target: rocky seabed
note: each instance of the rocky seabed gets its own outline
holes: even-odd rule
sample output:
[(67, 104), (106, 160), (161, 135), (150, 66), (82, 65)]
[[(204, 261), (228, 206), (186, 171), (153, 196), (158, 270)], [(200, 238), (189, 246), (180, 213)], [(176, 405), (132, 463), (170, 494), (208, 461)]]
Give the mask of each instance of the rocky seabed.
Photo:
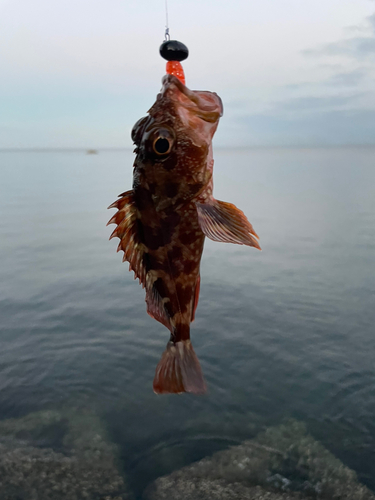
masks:
[[(307, 433), (304, 424), (291, 420), (277, 426), (269, 428), (252, 439), (214, 454), (163, 477), (146, 486), (142, 495), (141, 500), (301, 500), (305, 499), (328, 500), (375, 500), (374, 494), (358, 481), (356, 474)], [(68, 409), (63, 411), (44, 411), (30, 414), (21, 418), (0, 421), (0, 500), (137, 500), (122, 470), (117, 446), (111, 442), (99, 417), (89, 411)]]

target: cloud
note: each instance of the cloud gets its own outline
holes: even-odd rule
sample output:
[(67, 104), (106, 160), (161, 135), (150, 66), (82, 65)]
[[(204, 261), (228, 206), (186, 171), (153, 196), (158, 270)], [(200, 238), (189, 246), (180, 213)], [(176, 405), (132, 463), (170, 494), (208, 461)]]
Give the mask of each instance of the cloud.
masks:
[[(234, 116), (236, 108), (230, 110), (229, 122), (219, 128), (216, 141), (222, 146), (291, 146), (317, 146), (334, 145), (338, 146), (351, 144), (358, 145), (374, 144), (375, 116), (375, 110), (366, 105), (369, 96), (368, 92), (359, 91), (340, 95), (323, 95), (318, 96), (310, 95), (299, 97), (284, 98), (269, 104), (268, 108), (261, 112), (246, 112), (246, 102), (243, 102), (243, 112)], [(327, 87), (322, 86), (320, 90), (323, 92)]]
[(302, 52), (308, 56), (334, 56), (341, 55), (354, 58), (365, 58), (369, 56), (373, 56), (375, 53), (375, 37), (356, 37), (346, 40), (340, 40), (340, 41), (328, 44), (316, 49), (308, 49)]
[(277, 145), (282, 146), (295, 145), (306, 146), (339, 145), (355, 144), (362, 145), (374, 143), (375, 116), (375, 110), (342, 110), (334, 111), (319, 110), (314, 114), (308, 115), (294, 114), (289, 116), (278, 113), (266, 115), (255, 115), (244, 117), (240, 120), (243, 130), (242, 141), (246, 137), (248, 146), (259, 145)]
[[(308, 60), (314, 64), (313, 56), (321, 58), (326, 62), (328, 56), (330, 64), (323, 68), (321, 64), (316, 67), (317, 75), (321, 69), (321, 78), (312, 82), (307, 82), (285, 89), (289, 93), (282, 102), (275, 102), (267, 117), (262, 118), (266, 123), (268, 119), (271, 128), (280, 129), (280, 136), (287, 140), (294, 132), (297, 142), (308, 144), (374, 144), (375, 116), (374, 83), (375, 73), (373, 62), (375, 54), (375, 13), (366, 18), (362, 24), (349, 27), (351, 32), (357, 31), (356, 36), (344, 37), (336, 41), (303, 51), (303, 55), (310, 56)], [(285, 124), (285, 128), (279, 127), (281, 121)], [(294, 98), (293, 93), (298, 95)]]
[(367, 20), (370, 25), (372, 28), (375, 34), (375, 13), (373, 14), (372, 15), (367, 17)]
[(351, 103), (355, 99), (362, 96), (360, 93), (347, 96), (310, 96), (295, 98), (281, 102), (275, 105), (274, 110), (285, 112), (296, 112), (300, 113), (303, 112), (322, 111), (336, 110), (346, 106)]
[(357, 59), (372, 57), (375, 55), (375, 13), (366, 18), (364, 26), (352, 26), (347, 28), (351, 31), (359, 31), (368, 32), (367, 36), (358, 36), (349, 38), (345, 38), (332, 43), (325, 44), (319, 47), (305, 50), (302, 53), (307, 56), (344, 56)]
[(367, 72), (363, 69), (357, 69), (352, 71), (339, 73), (331, 77), (327, 82), (328, 85), (341, 86), (356, 86), (360, 84), (365, 79)]
[(370, 31), (374, 31), (375, 29), (375, 14), (366, 17), (362, 23), (355, 25), (347, 26), (344, 28), (345, 32), (350, 33), (367, 33)]
[[(361, 85), (366, 79), (368, 75), (368, 68), (357, 68), (349, 71), (341, 71), (332, 75), (328, 78), (324, 79), (319, 82), (305, 82), (298, 84), (290, 84), (285, 86), (286, 89), (293, 90), (298, 90), (320, 89), (320, 92), (325, 87), (329, 87), (333, 86), (337, 88), (348, 87), (355, 87)], [(327, 68), (328, 70), (333, 71), (342, 70), (342, 67), (338, 65), (333, 65)]]

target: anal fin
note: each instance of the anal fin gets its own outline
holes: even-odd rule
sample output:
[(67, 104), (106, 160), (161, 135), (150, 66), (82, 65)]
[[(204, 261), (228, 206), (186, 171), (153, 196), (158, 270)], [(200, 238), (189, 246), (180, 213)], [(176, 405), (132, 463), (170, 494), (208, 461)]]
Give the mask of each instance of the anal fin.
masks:
[(204, 234), (213, 241), (225, 242), (251, 246), (260, 250), (261, 249), (257, 240), (258, 236), (253, 227), (242, 211), (233, 204), (213, 199), (206, 203), (202, 203), (196, 202), (199, 224)]
[(191, 322), (193, 322), (195, 318), (195, 313), (198, 305), (200, 289), (200, 274), (198, 274), (196, 282), (194, 291), (192, 307)]
[(163, 300), (161, 296), (154, 283), (150, 283), (146, 276), (146, 296), (145, 300), (147, 305), (147, 313), (153, 318), (161, 323), (165, 326), (171, 331), (172, 328), (169, 315), (168, 315), (164, 306)]

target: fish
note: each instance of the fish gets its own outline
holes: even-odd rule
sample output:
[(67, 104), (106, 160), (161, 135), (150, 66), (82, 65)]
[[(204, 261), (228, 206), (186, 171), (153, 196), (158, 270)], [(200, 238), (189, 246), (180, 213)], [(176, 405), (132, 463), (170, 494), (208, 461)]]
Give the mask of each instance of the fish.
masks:
[(205, 238), (220, 242), (228, 242), (260, 249), (256, 232), (242, 211), (232, 204), (213, 198), (213, 157), (212, 140), (223, 112), (223, 103), (215, 92), (190, 90), (175, 74), (166, 74), (162, 80), (162, 88), (148, 114), (136, 122), (132, 130), (132, 139), (135, 145), (135, 155), (132, 190), (126, 191), (109, 207), (118, 209), (107, 224), (117, 224), (109, 239), (118, 237), (120, 242), (116, 251), (123, 251), (123, 261), (129, 262), (129, 268), (145, 290), (145, 298), (148, 314), (167, 328), (171, 334), (168, 344), (156, 368), (153, 387), (155, 393), (186, 393), (203, 394), (207, 390), (201, 367), (190, 339), (190, 325), (194, 320), (199, 298), (200, 286), (200, 265)]

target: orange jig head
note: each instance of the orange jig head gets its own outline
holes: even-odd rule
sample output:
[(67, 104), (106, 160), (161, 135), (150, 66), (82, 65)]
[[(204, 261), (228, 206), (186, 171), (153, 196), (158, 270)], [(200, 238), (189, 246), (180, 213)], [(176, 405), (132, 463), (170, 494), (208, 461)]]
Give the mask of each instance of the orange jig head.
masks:
[(168, 61), (166, 65), (166, 73), (169, 74), (176, 76), (185, 86), (185, 77), (183, 69), (181, 63), (178, 61)]

